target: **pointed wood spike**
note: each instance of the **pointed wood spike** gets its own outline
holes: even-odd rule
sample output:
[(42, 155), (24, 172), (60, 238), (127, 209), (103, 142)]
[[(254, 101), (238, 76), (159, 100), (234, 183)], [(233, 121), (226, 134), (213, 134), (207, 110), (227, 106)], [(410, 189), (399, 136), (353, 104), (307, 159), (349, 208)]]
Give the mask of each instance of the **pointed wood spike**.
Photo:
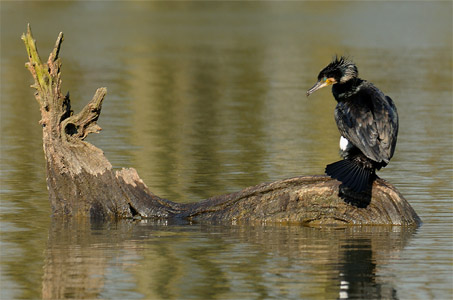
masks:
[(48, 63), (49, 65), (54, 62), (58, 59), (58, 57), (62, 42), (63, 42), (64, 38), (63, 32), (60, 32), (58, 37), (55, 43), (53, 50), (50, 54), (48, 59)]

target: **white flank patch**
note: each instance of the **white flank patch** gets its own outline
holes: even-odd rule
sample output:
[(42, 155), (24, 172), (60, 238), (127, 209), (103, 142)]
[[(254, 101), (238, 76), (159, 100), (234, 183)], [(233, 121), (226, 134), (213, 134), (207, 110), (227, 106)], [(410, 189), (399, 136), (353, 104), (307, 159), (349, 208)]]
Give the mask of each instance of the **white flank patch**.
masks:
[(349, 143), (347, 139), (342, 136), (341, 136), (339, 144), (340, 145), (340, 149), (344, 151), (346, 151), (347, 148)]

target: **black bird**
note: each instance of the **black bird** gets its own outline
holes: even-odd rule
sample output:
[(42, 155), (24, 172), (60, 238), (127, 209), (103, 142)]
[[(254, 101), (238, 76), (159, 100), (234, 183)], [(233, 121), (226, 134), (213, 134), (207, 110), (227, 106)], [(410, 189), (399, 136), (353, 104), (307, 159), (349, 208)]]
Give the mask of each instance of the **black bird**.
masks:
[(391, 98), (387, 96), (371, 83), (358, 77), (358, 69), (352, 61), (342, 56), (334, 58), (330, 64), (320, 71), (317, 83), (307, 91), (307, 97), (317, 90), (332, 84), (332, 93), (338, 103), (335, 109), (335, 119), (341, 135), (340, 142), (341, 155), (344, 159), (326, 166), (325, 172), (329, 176), (342, 182), (347, 187), (356, 192), (361, 192), (368, 188), (376, 177), (375, 172), (388, 164), (394, 153), (397, 140), (398, 128), (398, 114), (394, 103)]

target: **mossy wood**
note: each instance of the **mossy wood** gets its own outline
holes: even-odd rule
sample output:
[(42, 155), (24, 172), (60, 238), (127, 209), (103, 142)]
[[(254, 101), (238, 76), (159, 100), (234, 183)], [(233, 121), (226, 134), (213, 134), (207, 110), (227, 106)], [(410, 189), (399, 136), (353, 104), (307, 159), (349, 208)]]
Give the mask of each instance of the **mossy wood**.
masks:
[(64, 96), (61, 92), (61, 64), (59, 53), (64, 34), (59, 34), (53, 50), (45, 64), (41, 61), (29, 26), (27, 32), (22, 37), (28, 53), (29, 61), (26, 65), (36, 82), (31, 86), (36, 89), (35, 96), (40, 106), (43, 141), (47, 172), (47, 183), (53, 216), (88, 217), (100, 219), (125, 218), (181, 218), (200, 221), (261, 222), (297, 223), (310, 225), (335, 224), (416, 225), (420, 223), (420, 219), (406, 200), (393, 186), (381, 179), (376, 180), (368, 194), (366, 205), (355, 205), (347, 203), (339, 196), (340, 188), (338, 182), (326, 176), (303, 176), (250, 187), (235, 193), (214, 197), (197, 203), (183, 204), (172, 202), (154, 195), (140, 178), (134, 169), (123, 169), (115, 172), (101, 150), (84, 140), (89, 133), (101, 131), (97, 121), (99, 117), (103, 100), (106, 94), (106, 88), (99, 88), (92, 99), (79, 113), (75, 114), (71, 109), (69, 95)]

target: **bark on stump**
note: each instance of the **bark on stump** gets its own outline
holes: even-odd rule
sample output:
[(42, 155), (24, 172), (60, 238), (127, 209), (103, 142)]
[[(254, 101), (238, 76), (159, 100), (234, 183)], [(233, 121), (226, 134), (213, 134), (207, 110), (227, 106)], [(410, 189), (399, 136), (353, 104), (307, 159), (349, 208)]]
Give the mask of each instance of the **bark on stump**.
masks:
[(47, 183), (53, 216), (88, 217), (99, 219), (126, 218), (179, 218), (202, 221), (295, 223), (309, 225), (340, 225), (351, 224), (374, 225), (419, 225), (421, 221), (410, 205), (393, 185), (380, 179), (375, 181), (371, 191), (363, 195), (358, 195), (357, 203), (346, 202), (339, 195), (340, 191), (339, 182), (326, 176), (303, 176), (250, 187), (235, 193), (215, 197), (196, 203), (184, 204), (172, 202), (154, 195), (140, 178), (135, 170), (130, 168), (114, 171), (101, 150), (84, 140), (89, 133), (99, 132), (100, 128), (97, 124), (103, 100), (106, 94), (106, 88), (99, 88), (90, 102), (77, 115), (71, 110), (69, 94), (65, 96), (61, 93), (61, 63), (59, 53), (63, 37), (61, 32), (46, 63), (41, 62), (29, 25), (27, 33), (22, 35), (28, 54), (29, 60), (26, 65), (36, 82), (31, 86), (36, 89), (35, 96), (39, 104), (42, 118), (40, 122), (43, 128), (43, 146), (46, 160), (47, 176)]

